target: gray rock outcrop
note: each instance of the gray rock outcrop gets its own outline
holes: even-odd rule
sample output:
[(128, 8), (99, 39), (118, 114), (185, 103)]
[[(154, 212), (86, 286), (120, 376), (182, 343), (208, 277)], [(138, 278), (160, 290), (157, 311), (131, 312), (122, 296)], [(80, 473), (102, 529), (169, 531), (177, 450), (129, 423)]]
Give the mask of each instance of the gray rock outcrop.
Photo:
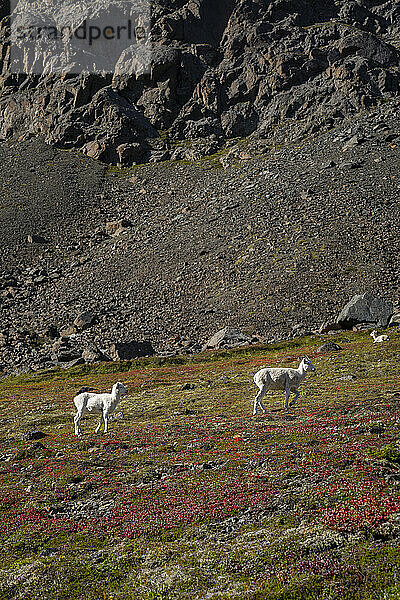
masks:
[(379, 327), (386, 327), (393, 312), (393, 303), (368, 293), (363, 294), (355, 296), (347, 303), (338, 316), (336, 322), (344, 329), (349, 328), (361, 324), (370, 324)]
[(389, 326), (392, 327), (400, 326), (400, 312), (395, 312), (392, 316), (389, 323)]
[(333, 342), (327, 342), (322, 345), (318, 348), (318, 352), (322, 353), (335, 352), (342, 350), (343, 348), (337, 344)]
[(77, 330), (81, 330), (85, 329), (91, 325), (92, 325), (95, 320), (95, 316), (92, 312), (88, 311), (85, 311), (85, 312), (78, 314), (73, 323)]
[(247, 344), (251, 342), (251, 338), (244, 334), (240, 330), (230, 327), (225, 327), (214, 334), (203, 346), (202, 351), (213, 349), (229, 348), (240, 345)]

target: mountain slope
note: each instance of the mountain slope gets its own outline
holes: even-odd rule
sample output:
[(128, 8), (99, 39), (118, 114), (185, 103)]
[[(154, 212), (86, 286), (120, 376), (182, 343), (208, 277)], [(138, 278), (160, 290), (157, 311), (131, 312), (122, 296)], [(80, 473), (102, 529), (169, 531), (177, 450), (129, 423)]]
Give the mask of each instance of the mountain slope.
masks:
[[(114, 341), (149, 338), (157, 350), (166, 350), (172, 339), (188, 346), (204, 342), (214, 332), (225, 324), (240, 327), (262, 339), (291, 335), (293, 326), (303, 331), (318, 327), (327, 317), (334, 317), (353, 294), (368, 291), (397, 301), (399, 281), (399, 154), (400, 127), (397, 104), (389, 104), (329, 133), (296, 146), (275, 147), (241, 142), (212, 157), (192, 163), (175, 162), (102, 172), (93, 161), (52, 150), (50, 162), (42, 161), (42, 149), (33, 143), (26, 144), (16, 171), (3, 169), (3, 190), (7, 190), (10, 206), (18, 204), (18, 210), (1, 212), (4, 235), (1, 244), (3, 270), (1, 315), (6, 346), (2, 346), (5, 365), (34, 364), (49, 351), (33, 340), (52, 324), (59, 331), (71, 324), (79, 313), (90, 310), (95, 317), (91, 326), (74, 339), (83, 346), (93, 343), (105, 349)], [(48, 218), (48, 207), (66, 203), (65, 192), (70, 194), (68, 212), (59, 219)], [(125, 218), (128, 226), (116, 235), (106, 231), (106, 223)], [(47, 182), (59, 178), (63, 183), (68, 172), (71, 181), (66, 189), (48, 191)], [(33, 193), (21, 193), (22, 165), (25, 161)], [(48, 243), (29, 243), (26, 236), (33, 232), (43, 236)], [(10, 146), (5, 159), (13, 162), (20, 145)], [(74, 185), (82, 186), (82, 173), (89, 173), (84, 194)], [(18, 353), (13, 354), (15, 340), (20, 342)], [(35, 210), (35, 228), (30, 222)]]

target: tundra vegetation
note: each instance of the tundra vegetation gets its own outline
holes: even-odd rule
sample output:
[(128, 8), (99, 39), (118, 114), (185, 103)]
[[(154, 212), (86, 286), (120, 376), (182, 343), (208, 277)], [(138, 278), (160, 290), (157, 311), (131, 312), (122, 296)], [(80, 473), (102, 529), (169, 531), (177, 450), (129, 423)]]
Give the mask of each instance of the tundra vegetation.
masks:
[[(42, 600), (225, 599), (237, 598), (250, 600), (399, 599), (400, 555), (400, 384), (398, 366), (400, 335), (394, 330), (389, 344), (373, 345), (368, 332), (352, 332), (334, 337), (344, 350), (334, 353), (318, 354), (321, 338), (302, 338), (268, 347), (257, 346), (168, 359), (150, 358), (118, 363), (102, 363), (9, 378), (0, 382), (0, 513), (0, 599)], [(298, 366), (298, 357), (307, 354), (318, 370), (303, 383), (301, 399), (290, 411), (284, 410), (282, 392), (270, 392), (265, 400), (267, 414), (253, 417), (254, 373), (264, 366)], [(89, 417), (82, 438), (74, 435), (72, 399), (81, 385), (108, 391), (117, 379), (127, 385), (129, 393), (121, 402), (122, 417), (111, 422), (107, 436), (92, 433), (97, 417)]]

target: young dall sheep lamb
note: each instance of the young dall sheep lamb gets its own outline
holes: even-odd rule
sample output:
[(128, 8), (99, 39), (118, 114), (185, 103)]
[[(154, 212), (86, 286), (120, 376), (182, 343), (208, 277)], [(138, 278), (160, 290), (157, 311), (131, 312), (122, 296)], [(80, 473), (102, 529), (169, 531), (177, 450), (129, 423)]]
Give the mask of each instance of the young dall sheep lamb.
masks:
[(81, 417), (86, 413), (93, 413), (101, 415), (99, 424), (95, 431), (96, 434), (100, 432), (102, 422), (104, 419), (104, 433), (107, 433), (108, 429), (108, 421), (109, 417), (115, 410), (123, 395), (127, 394), (129, 390), (120, 382), (118, 382), (113, 385), (111, 393), (101, 393), (97, 394), (89, 392), (83, 392), (74, 397), (74, 403), (77, 409), (77, 412), (74, 418), (75, 430), (75, 435), (81, 435), (82, 431), (80, 424)]
[[(286, 391), (285, 409), (288, 409), (295, 404), (300, 394), (298, 388), (306, 376), (308, 371), (312, 372), (316, 370), (311, 361), (308, 357), (304, 357), (297, 369), (291, 368), (264, 368), (258, 371), (254, 377), (254, 383), (258, 386), (259, 391), (254, 400), (254, 406), (253, 415), (257, 415), (259, 406), (264, 414), (266, 410), (262, 402), (262, 399), (268, 390), (282, 390)], [(295, 393), (295, 397), (289, 405), (289, 397), (291, 392)]]
[(373, 339), (373, 343), (376, 343), (388, 341), (390, 340), (389, 336), (385, 334), (381, 335), (378, 336), (376, 330), (372, 331), (370, 335), (371, 335)]

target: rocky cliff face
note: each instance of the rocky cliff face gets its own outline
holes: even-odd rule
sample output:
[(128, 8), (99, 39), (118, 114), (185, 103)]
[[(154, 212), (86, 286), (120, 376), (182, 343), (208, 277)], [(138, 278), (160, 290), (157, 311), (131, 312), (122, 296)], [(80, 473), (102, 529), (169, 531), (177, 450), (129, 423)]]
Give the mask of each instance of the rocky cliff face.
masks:
[[(170, 149), (189, 139), (198, 145), (200, 154), (211, 154), (229, 138), (252, 135), (264, 138), (280, 135), (280, 125), (286, 125), (284, 137), (295, 138), (330, 129), (349, 117), (400, 94), (400, 7), (396, 1), (363, 0), (309, 1), (305, 0), (199, 0), (158, 2), (153, 5), (151, 36), (152, 40), (151, 68), (149, 73), (137, 74), (131, 48), (123, 52), (112, 75), (15, 76), (10, 71), (7, 36), (7, 19), (3, 18), (0, 39), (0, 136), (4, 139), (42, 135), (47, 143), (62, 148), (75, 148), (104, 162), (129, 164), (163, 160), (174, 154)], [(188, 148), (183, 147), (173, 158), (184, 158)]]

